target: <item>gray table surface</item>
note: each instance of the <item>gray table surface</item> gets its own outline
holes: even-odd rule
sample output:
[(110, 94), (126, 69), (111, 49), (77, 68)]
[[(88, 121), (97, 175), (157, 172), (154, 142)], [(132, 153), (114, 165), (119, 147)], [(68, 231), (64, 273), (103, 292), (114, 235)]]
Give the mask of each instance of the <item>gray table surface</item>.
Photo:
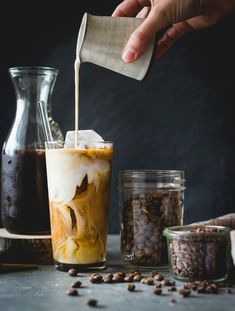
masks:
[[(182, 298), (177, 292), (169, 293), (165, 287), (162, 296), (153, 295), (153, 286), (136, 283), (136, 292), (128, 292), (126, 283), (106, 284), (92, 284), (88, 279), (89, 273), (80, 273), (78, 277), (70, 277), (67, 273), (56, 271), (53, 266), (42, 266), (37, 270), (0, 274), (0, 311), (7, 311), (20, 310), (25, 311), (55, 310), (58, 311), (88, 310), (95, 309), (85, 304), (88, 299), (93, 298), (98, 300), (98, 309), (111, 310), (146, 310), (159, 310), (163, 311), (171, 309), (184, 311), (203, 310), (224, 311), (235, 310), (235, 286), (232, 290), (232, 294), (227, 293), (226, 289), (220, 289), (218, 294), (198, 294), (193, 291), (191, 297), (187, 298)], [(124, 271), (121, 262), (119, 247), (119, 235), (109, 235), (108, 242), (108, 256), (107, 269), (101, 272), (103, 274), (116, 271)], [(79, 297), (74, 297), (65, 294), (70, 285), (77, 279), (81, 280), (83, 286), (79, 289)], [(182, 283), (177, 281), (177, 287), (182, 287)], [(164, 272), (165, 277), (170, 277), (168, 272)], [(172, 298), (177, 301), (173, 305), (171, 302)], [(146, 271), (142, 273), (147, 276), (150, 273)]]

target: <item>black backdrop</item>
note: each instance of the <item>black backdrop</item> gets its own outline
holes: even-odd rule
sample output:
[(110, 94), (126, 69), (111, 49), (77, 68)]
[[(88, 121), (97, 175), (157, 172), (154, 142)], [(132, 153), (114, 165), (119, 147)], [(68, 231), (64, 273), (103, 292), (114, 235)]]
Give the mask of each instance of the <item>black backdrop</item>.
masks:
[[(234, 211), (235, 191), (235, 125), (233, 109), (235, 102), (235, 35), (235, 14), (215, 27), (189, 34), (183, 38), (163, 57), (154, 63), (146, 79), (142, 83), (91, 64), (83, 64), (81, 70), (81, 91), (80, 124), (82, 129), (92, 128), (106, 138), (115, 141), (115, 155), (113, 165), (112, 188), (109, 231), (118, 232), (118, 200), (117, 181), (118, 171), (122, 169), (184, 169), (186, 174), (185, 222), (189, 222), (213, 217)], [(85, 11), (98, 15), (110, 15), (119, 1), (102, 0), (98, 1), (83, 0), (81, 1), (0, 1), (0, 38), (1, 42), (0, 55), (0, 145), (4, 140), (15, 115), (15, 96), (7, 71), (8, 67), (14, 66), (35, 65), (57, 67), (60, 71), (53, 95), (53, 115), (64, 131), (74, 129), (74, 76), (73, 67), (77, 35), (82, 16)]]

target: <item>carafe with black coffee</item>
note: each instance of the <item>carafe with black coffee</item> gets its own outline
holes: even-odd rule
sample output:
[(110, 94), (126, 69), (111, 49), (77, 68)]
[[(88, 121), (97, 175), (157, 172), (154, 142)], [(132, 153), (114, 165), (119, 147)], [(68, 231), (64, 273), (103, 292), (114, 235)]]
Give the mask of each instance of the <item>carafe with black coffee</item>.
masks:
[[(63, 136), (58, 125), (51, 117), (51, 97), (55, 81), (58, 73), (58, 69), (43, 67), (17, 67), (8, 69), (15, 88), (17, 100), (17, 106), (15, 119), (9, 134), (3, 146), (2, 155), (2, 168), (1, 191), (2, 208), (1, 213), (3, 226), (9, 233), (26, 234), (48, 234), (50, 231), (50, 227), (46, 170), (44, 144), (46, 140), (51, 139), (62, 140)], [(45, 134), (46, 126), (51, 130)], [(50, 134), (51, 137), (46, 137)]]

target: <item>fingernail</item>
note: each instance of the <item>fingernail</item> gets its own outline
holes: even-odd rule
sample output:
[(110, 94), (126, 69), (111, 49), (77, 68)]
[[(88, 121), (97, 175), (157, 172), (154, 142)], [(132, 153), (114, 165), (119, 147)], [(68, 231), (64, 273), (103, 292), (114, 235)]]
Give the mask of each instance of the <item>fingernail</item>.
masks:
[(132, 48), (126, 48), (128, 49), (124, 50), (122, 57), (125, 62), (131, 62), (135, 60), (137, 56), (137, 55), (136, 51)]

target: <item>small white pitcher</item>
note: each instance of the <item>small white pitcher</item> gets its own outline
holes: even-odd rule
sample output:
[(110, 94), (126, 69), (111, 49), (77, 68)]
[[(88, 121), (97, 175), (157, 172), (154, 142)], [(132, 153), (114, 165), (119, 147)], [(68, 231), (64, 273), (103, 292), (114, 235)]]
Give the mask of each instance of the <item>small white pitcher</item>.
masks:
[(144, 19), (140, 18), (128, 17), (95, 16), (85, 13), (83, 17), (78, 36), (76, 52), (76, 56), (80, 63), (89, 62), (106, 68), (135, 79), (142, 80), (145, 76), (149, 67), (152, 57), (155, 38), (153, 38), (147, 50), (139, 59), (132, 63), (125, 63), (122, 59), (122, 53), (129, 38), (133, 31), (137, 29)]

